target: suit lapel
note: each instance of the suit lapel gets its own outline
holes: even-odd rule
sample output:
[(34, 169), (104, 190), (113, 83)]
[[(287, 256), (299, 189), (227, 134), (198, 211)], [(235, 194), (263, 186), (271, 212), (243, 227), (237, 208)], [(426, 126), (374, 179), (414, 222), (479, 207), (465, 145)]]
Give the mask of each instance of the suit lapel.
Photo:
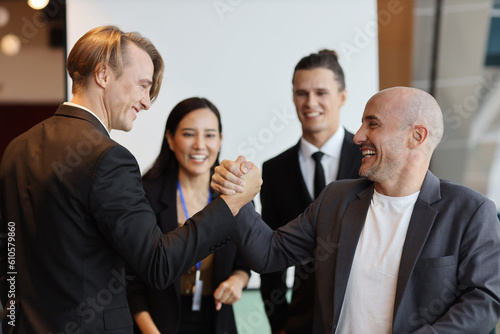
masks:
[(412, 272), (424, 246), (432, 227), (438, 212), (433, 208), (430, 205), (441, 198), (440, 193), (440, 180), (429, 171), (428, 171), (417, 200), (410, 220), (406, 237), (402, 252), (397, 284), (393, 315), (393, 323), (396, 318), (404, 293)]
[(300, 140), (293, 148), (291, 152), (291, 156), (290, 163), (286, 166), (291, 180), (297, 185), (298, 191), (296, 192), (292, 190), (292, 193), (297, 193), (300, 197), (301, 201), (305, 204), (304, 207), (306, 207), (311, 204), (313, 200), (310, 195), (305, 183), (300, 166), (299, 158)]
[(341, 308), (344, 298), (353, 260), (360, 235), (363, 228), (367, 213), (371, 200), (373, 192), (373, 184), (371, 186), (357, 194), (358, 199), (350, 203), (347, 207), (342, 220), (336, 263), (334, 289), (334, 324), (338, 322)]

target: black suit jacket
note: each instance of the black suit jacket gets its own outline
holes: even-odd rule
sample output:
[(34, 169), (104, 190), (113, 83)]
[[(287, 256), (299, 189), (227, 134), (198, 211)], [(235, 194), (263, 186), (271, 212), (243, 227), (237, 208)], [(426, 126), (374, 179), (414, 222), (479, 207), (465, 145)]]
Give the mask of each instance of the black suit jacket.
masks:
[[(394, 304), (392, 334), (427, 334), (446, 333), (475, 334), (488, 333), (496, 324), (500, 316), (500, 224), (496, 216), (495, 204), (480, 194), (468, 188), (439, 179), (428, 171), (411, 215), (400, 262)], [(251, 205), (242, 208), (236, 218), (241, 240), (238, 245), (253, 270), (260, 272), (270, 272), (300, 263), (310, 257), (316, 260), (316, 298), (312, 333), (335, 333), (341, 310), (355, 252), (374, 190), (373, 183), (366, 179), (336, 181), (328, 185), (314, 202), (297, 218), (274, 232), (263, 222)]]
[[(3, 285), (2, 300), (6, 308), (7, 318), (2, 319), (5, 326), (14, 316), (16, 325), (9, 330), (20, 333), (52, 333), (69, 332), (92, 333), (132, 333), (132, 320), (126, 299), (124, 269), (125, 262), (148, 284), (157, 288), (165, 288), (195, 263), (226, 242), (234, 232), (234, 218), (223, 201), (217, 198), (205, 210), (188, 221), (185, 227), (165, 236), (157, 225), (155, 216), (145, 196), (137, 162), (130, 152), (112, 140), (99, 120), (83, 109), (62, 105), (54, 115), (15, 139), (7, 147), (0, 166), (1, 222), (0, 254), (2, 258), (1, 272), (3, 280), (16, 277), (15, 293), (9, 295), (10, 285)], [(15, 267), (7, 269), (5, 258), (7, 227), (15, 225)]]
[[(127, 287), (127, 296), (132, 314), (148, 310), (161, 333), (177, 333), (179, 328), (180, 312), (180, 283), (177, 279), (173, 284), (163, 290), (148, 288), (141, 282), (133, 281)], [(156, 216), (158, 225), (164, 233), (175, 230), (178, 226), (176, 199), (177, 189), (177, 172), (163, 174), (157, 178), (143, 181), (147, 197)], [(234, 243), (230, 243), (214, 254), (214, 288), (224, 281), (236, 270), (246, 271), (250, 276), (250, 270), (248, 265), (239, 253)], [(232, 305), (223, 304), (221, 310), (216, 311), (214, 303), (213, 308), (213, 315), (215, 325), (214, 333), (221, 334), (237, 333)], [(212, 198), (216, 198), (217, 194), (212, 191)]]
[[(273, 229), (277, 229), (295, 218), (307, 208), (313, 200), (307, 190), (299, 163), (299, 155), (300, 141), (296, 145), (276, 157), (265, 162), (262, 169), (263, 181), (261, 192), (262, 214), (263, 220)], [(286, 281), (286, 271), (279, 271), (274, 273), (261, 275), (261, 285), (260, 290), (273, 333), (286, 327), (287, 333), (310, 333), (312, 326), (315, 292), (314, 261), (296, 266), (292, 299), (289, 306), (284, 296), (287, 290)], [(362, 156), (359, 146), (355, 145), (353, 141), (354, 135), (346, 130), (342, 146), (337, 179), (344, 179), (359, 178), (359, 169), (361, 165)]]

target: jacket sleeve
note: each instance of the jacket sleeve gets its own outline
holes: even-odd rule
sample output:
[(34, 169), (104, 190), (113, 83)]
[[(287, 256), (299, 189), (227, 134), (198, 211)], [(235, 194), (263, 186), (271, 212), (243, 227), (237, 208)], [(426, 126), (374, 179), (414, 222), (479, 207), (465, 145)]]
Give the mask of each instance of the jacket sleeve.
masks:
[(232, 269), (233, 271), (240, 270), (246, 272), (250, 277), (250, 273), (251, 274), (249, 265), (248, 265), (243, 256), (239, 250), (237, 250), (235, 255), (233, 264)]
[(157, 225), (155, 216), (145, 196), (138, 165), (131, 153), (123, 147), (115, 146), (102, 153), (96, 167), (90, 184), (89, 199), (90, 210), (101, 232), (115, 250), (140, 279), (152, 287), (158, 289), (165, 288), (195, 263), (229, 242), (235, 233), (234, 218), (224, 201), (219, 198), (214, 200), (206, 208), (189, 219), (183, 227), (164, 235)]
[[(251, 269), (259, 273), (267, 273), (285, 269), (290, 266), (300, 264), (306, 260), (310, 260), (314, 253), (316, 242), (315, 238), (316, 220), (318, 213), (319, 205), (313, 205), (307, 209), (305, 213), (300, 216), (286, 225), (274, 231), (267, 226), (252, 206), (249, 203), (240, 210), (236, 218), (236, 224), (239, 231), (239, 235), (236, 243), (241, 252), (249, 264)], [(282, 323), (271, 323), (272, 331), (275, 332), (283, 329), (287, 319), (276, 319)], [(285, 295), (275, 291), (271, 290), (270, 298), (274, 298), (273, 302), (285, 299)], [(265, 303), (266, 312), (272, 311), (272, 304)]]
[(321, 206), (322, 198), (318, 198), (312, 205), (307, 208), (305, 212), (295, 219), (285, 225), (274, 231), (265, 224), (260, 215), (256, 212), (251, 204), (247, 204), (241, 209), (236, 217), (236, 225), (238, 232), (237, 245), (240, 250), (249, 264), (251, 269), (259, 273), (267, 273), (282, 270), (288, 267), (309, 262), (313, 259), (316, 242), (315, 233), (318, 213)]
[[(242, 254), (236, 246), (235, 248), (235, 252), (234, 259), (232, 267), (232, 271), (240, 270), (246, 272), (249, 276), (251, 275), (251, 271), (250, 267)], [(252, 202), (251, 201), (253, 207), (254, 204), (252, 200)]]
[(129, 306), (131, 314), (134, 315), (140, 312), (145, 311), (149, 312), (150, 309), (149, 302), (147, 295), (147, 288), (144, 283), (143, 283), (136, 277), (132, 278), (134, 279), (129, 280), (126, 288), (127, 294), (127, 299)]

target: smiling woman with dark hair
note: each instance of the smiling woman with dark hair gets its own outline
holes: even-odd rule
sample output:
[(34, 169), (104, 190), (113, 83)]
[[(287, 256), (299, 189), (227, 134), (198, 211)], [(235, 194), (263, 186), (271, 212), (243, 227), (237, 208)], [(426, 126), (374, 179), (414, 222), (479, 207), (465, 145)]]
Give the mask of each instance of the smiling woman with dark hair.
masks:
[[(174, 107), (167, 120), (161, 151), (152, 167), (144, 176), (143, 181), (148, 199), (157, 217), (158, 224), (164, 233), (171, 231), (184, 224), (185, 220), (205, 207), (217, 194), (210, 189), (209, 185), (213, 169), (217, 164), (222, 138), (222, 129), (219, 111), (208, 99), (194, 97), (182, 101)], [(237, 251), (234, 244), (229, 244), (201, 261), (167, 289), (161, 291), (150, 289), (138, 282), (132, 282), (128, 288), (128, 297), (131, 311), (137, 325), (142, 332), (156, 333), (237, 333), (231, 304), (239, 300), (249, 278), (249, 268)], [(193, 310), (200, 300), (199, 310)]]

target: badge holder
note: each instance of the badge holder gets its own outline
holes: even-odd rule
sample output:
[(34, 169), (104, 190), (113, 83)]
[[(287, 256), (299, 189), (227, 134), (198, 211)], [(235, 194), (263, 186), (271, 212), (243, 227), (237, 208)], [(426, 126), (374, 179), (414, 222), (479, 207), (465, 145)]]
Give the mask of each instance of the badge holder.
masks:
[[(196, 264), (196, 276), (193, 297), (192, 311), (199, 311), (201, 307), (202, 295), (203, 285), (203, 281), (199, 279), (201, 275), (200, 271), (202, 260)], [(187, 220), (189, 217), (180, 182), (180, 180), (178, 180), (177, 185), (178, 190), (185, 217)], [(211, 193), (209, 187), (209, 194), (208, 203), (212, 202), (211, 201)]]
[(195, 283), (193, 297), (192, 311), (200, 311), (202, 298), (203, 282), (200, 278), (200, 272), (201, 262), (200, 262), (196, 264), (196, 268), (197, 266)]

